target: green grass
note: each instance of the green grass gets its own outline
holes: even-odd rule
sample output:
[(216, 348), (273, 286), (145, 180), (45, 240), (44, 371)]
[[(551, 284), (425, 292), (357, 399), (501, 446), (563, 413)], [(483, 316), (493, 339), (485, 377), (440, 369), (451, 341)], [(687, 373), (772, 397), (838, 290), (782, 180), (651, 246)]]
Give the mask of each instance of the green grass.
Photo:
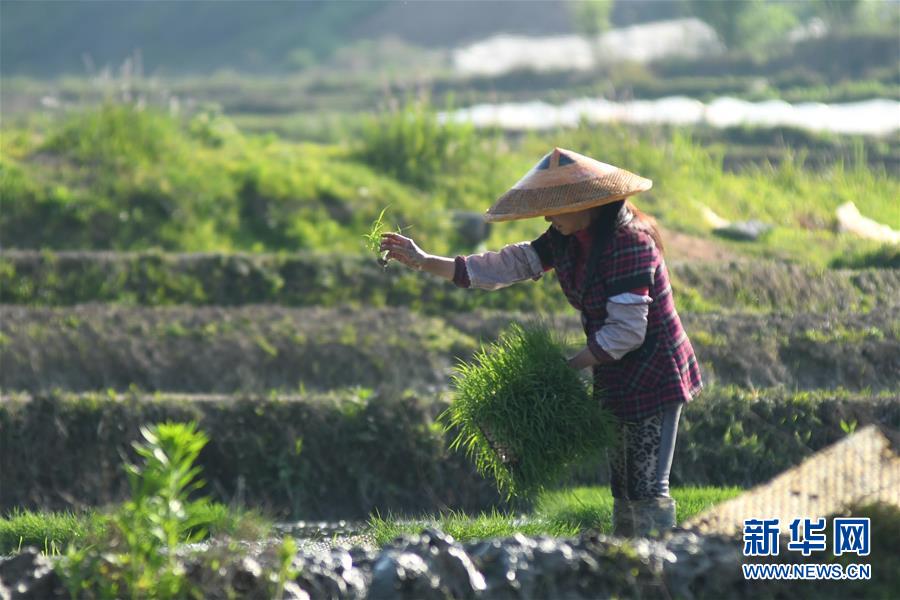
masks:
[(365, 163), (404, 182), (427, 189), (439, 182), (442, 175), (459, 175), (472, 160), (477, 158), (477, 139), (474, 125), (453, 122), (439, 123), (435, 111), (427, 100), (412, 100), (395, 110), (391, 110), (366, 118), (359, 136), (361, 140), (358, 145), (357, 156)]
[[(605, 533), (610, 533), (613, 498), (608, 487), (582, 487), (569, 490), (555, 491), (546, 493), (541, 496), (536, 506), (535, 514), (559, 526), (568, 525), (581, 529), (596, 528)], [(737, 487), (686, 487), (671, 489), (671, 496), (676, 500), (677, 506), (676, 521), (680, 523), (713, 506), (740, 494), (743, 490)]]
[(849, 255), (841, 255), (832, 260), (831, 265), (834, 268), (852, 269), (875, 268), (887, 268), (900, 269), (900, 247), (886, 243), (876, 249)]
[(812, 329), (804, 330), (800, 335), (800, 337), (816, 343), (825, 344), (829, 343), (838, 344), (858, 344), (868, 339), (872, 339), (880, 341), (885, 339), (885, 333), (876, 327), (869, 327), (861, 329), (850, 329), (842, 325), (838, 325), (829, 327), (825, 329)]
[[(110, 104), (70, 116), (38, 136), (4, 131), (0, 155), (0, 193), (5, 201), (0, 233), (18, 247), (99, 248), (127, 250), (155, 248), (186, 251), (230, 250), (333, 249), (359, 253), (359, 240), (383, 207), (390, 204), (395, 219), (403, 225), (424, 212), (414, 190), (352, 158), (350, 150), (335, 146), (285, 143), (271, 136), (244, 137), (223, 115), (207, 111), (181, 120), (153, 110), (141, 111), (125, 106)], [(427, 229), (446, 238), (451, 226), (439, 220)], [(34, 233), (13, 234), (21, 226)]]
[[(718, 142), (706, 145), (691, 137), (690, 129), (583, 125), (575, 129), (533, 133), (513, 142), (494, 132), (438, 123), (429, 105), (416, 104), (376, 117), (356, 116), (357, 129), (350, 127), (331, 143), (296, 143), (270, 135), (245, 135), (223, 114), (211, 109), (183, 118), (125, 105), (108, 104), (52, 122), (5, 126), (0, 141), (0, 194), (4, 197), (0, 234), (7, 246), (24, 248), (203, 251), (290, 251), (303, 249), (360, 252), (360, 241), (387, 204), (399, 227), (413, 226), (416, 240), (428, 252), (450, 255), (475, 251), (453, 230), (454, 211), (482, 211), (532, 167), (549, 148), (560, 145), (628, 169), (654, 180), (653, 189), (634, 198), (635, 203), (668, 228), (705, 238), (714, 238), (701, 216), (704, 205), (730, 221), (757, 219), (775, 226), (769, 235), (755, 243), (717, 240), (738, 255), (778, 258), (824, 266), (843, 256), (864, 256), (881, 251), (879, 244), (836, 232), (835, 208), (853, 200), (863, 215), (894, 227), (900, 222), (900, 179), (884, 168), (867, 168), (865, 143), (854, 137), (855, 158), (820, 169), (807, 168), (803, 148), (817, 145), (815, 135), (797, 144), (776, 167), (765, 164), (730, 173), (722, 167), (727, 147)], [(547, 228), (542, 219), (530, 219), (493, 226), (486, 248), (535, 238)]]
[[(102, 539), (110, 532), (110, 517), (106, 512), (95, 509), (75, 512), (31, 511), (17, 508), (0, 518), (0, 555), (13, 553), (27, 546), (33, 546), (48, 554), (59, 554), (70, 544), (78, 547), (86, 540)], [(217, 502), (203, 507), (202, 521), (209, 523), (209, 535), (229, 535), (243, 539), (257, 539), (265, 536), (272, 527), (271, 519), (256, 511), (249, 510), (235, 511)]]
[(426, 517), (410, 521), (394, 519), (390, 517), (384, 519), (379, 516), (370, 517), (369, 524), (370, 529), (369, 534), (375, 538), (377, 544), (382, 545), (386, 544), (399, 535), (417, 533), (426, 527), (437, 528), (462, 542), (499, 537), (506, 537), (518, 533), (531, 536), (550, 535), (563, 537), (577, 535), (579, 528), (567, 524), (551, 522), (539, 517), (521, 517), (494, 511), (471, 516), (460, 512), (452, 512), (435, 517)]
[[(471, 516), (457, 512), (408, 520), (372, 515), (369, 521), (369, 532), (380, 546), (386, 544), (399, 535), (418, 533), (423, 527), (437, 527), (461, 542), (510, 536), (516, 533), (527, 535), (573, 536), (587, 529), (597, 529), (604, 533), (611, 533), (612, 497), (608, 487), (580, 487), (574, 489), (544, 492), (538, 498), (532, 514), (519, 516), (495, 511)], [(741, 494), (743, 490), (737, 487), (686, 487), (672, 489), (671, 494), (677, 503), (677, 522), (680, 523), (713, 506)]]
[(0, 517), (0, 554), (9, 554), (30, 545), (50, 554), (60, 553), (70, 542), (76, 544), (89, 537), (102, 535), (109, 528), (109, 517), (97, 511), (75, 512), (35, 512), (16, 509), (5, 517)]

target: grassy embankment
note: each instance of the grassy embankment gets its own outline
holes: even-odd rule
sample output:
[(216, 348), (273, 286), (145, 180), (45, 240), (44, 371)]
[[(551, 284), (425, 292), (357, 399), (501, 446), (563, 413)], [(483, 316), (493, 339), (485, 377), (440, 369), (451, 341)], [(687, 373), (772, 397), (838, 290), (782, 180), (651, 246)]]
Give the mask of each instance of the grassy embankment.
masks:
[[(242, 134), (227, 118), (203, 112), (183, 123), (162, 114), (112, 105), (48, 126), (45, 131), (4, 130), (0, 187), (5, 203), (0, 230), (9, 248), (195, 251), (276, 251), (310, 249), (361, 252), (363, 233), (386, 205), (389, 225), (403, 225), (429, 251), (446, 254), (473, 250), (451, 225), (454, 210), (481, 211), (554, 145), (567, 147), (631, 169), (654, 180), (654, 189), (637, 198), (637, 204), (672, 229), (706, 238), (712, 235), (701, 214), (705, 205), (729, 220), (758, 219), (774, 225), (773, 232), (756, 242), (720, 241), (736, 253), (824, 265), (842, 256), (878, 251), (879, 245), (834, 232), (836, 206), (853, 200), (864, 214), (886, 224), (900, 223), (900, 181), (883, 169), (867, 169), (864, 160), (815, 171), (804, 168), (800, 159), (785, 160), (776, 167), (753, 167), (738, 173), (723, 172), (721, 151), (697, 144), (679, 130), (635, 133), (620, 127), (582, 127), (575, 130), (527, 136), (506, 150), (500, 137), (461, 126), (439, 127), (426, 107), (410, 106), (399, 113), (384, 115), (364, 126), (359, 136), (340, 144), (301, 144)], [(537, 236), (547, 224), (535, 219), (494, 227), (485, 245), (491, 248)]]
[[(0, 374), (0, 384), (5, 390), (43, 392), (56, 388), (81, 392), (100, 390), (228, 394), (238, 391), (287, 394), (352, 386), (420, 391), (446, 387), (449, 371), (457, 360), (469, 360), (481, 342), (491, 342), (508, 323), (534, 318), (534, 313), (485, 311), (427, 316), (405, 308), (315, 307), (294, 308), (262, 305), (234, 307), (133, 307), (94, 305), (55, 308), (6, 305), (0, 309), (0, 359), (6, 367)], [(883, 306), (866, 313), (830, 311), (806, 313), (685, 313), (681, 316), (703, 368), (706, 383), (797, 389), (891, 390), (896, 388), (900, 345), (900, 322), (894, 308)], [(574, 352), (585, 342), (576, 314), (546, 314), (569, 339)]]
[[(161, 421), (196, 422), (210, 439), (198, 459), (213, 501), (268, 508), (284, 519), (359, 519), (371, 513), (417, 515), (453, 510), (474, 514), (493, 508), (526, 511), (530, 508), (505, 502), (493, 482), (480, 477), (465, 454), (447, 449), (454, 436), (435, 424), (435, 418), (449, 405), (447, 394), (417, 394), (347, 388), (289, 396), (261, 393), (202, 394), (82, 393), (10, 394), (0, 402), (0, 428), (10, 433), (0, 438), (0, 511), (21, 507), (64, 510), (74, 506), (102, 506), (120, 501), (129, 491), (120, 467), (121, 456), (128, 456), (142, 424)], [(867, 424), (900, 428), (898, 390), (878, 392), (824, 389), (796, 392), (782, 388), (751, 390), (739, 387), (711, 386), (683, 411), (671, 478), (674, 486), (751, 486), (762, 483)], [(607, 483), (607, 471), (602, 455), (569, 473), (559, 473), (559, 486), (595, 486)]]
[[(296, 307), (348, 305), (375, 308), (403, 306), (424, 314), (441, 315), (485, 309), (531, 312), (563, 313), (571, 310), (551, 272), (537, 282), (529, 282), (488, 293), (462, 290), (444, 281), (418, 274), (395, 263), (382, 270), (371, 255), (316, 252), (261, 254), (246, 253), (182, 254), (153, 252), (125, 253), (32, 250), (4, 252), (0, 259), (0, 303), (36, 306), (70, 306), (88, 303), (104, 303), (131, 306), (239, 306), (262, 303)], [(841, 270), (799, 265), (776, 261), (672, 262), (668, 265), (678, 311), (695, 313), (732, 312), (766, 314), (776, 312), (867, 312), (896, 304), (900, 273), (900, 248), (884, 248), (883, 253), (866, 256), (867, 265), (847, 262)], [(871, 268), (874, 264), (892, 268)]]
[[(35, 511), (16, 508), (0, 518), (0, 555), (14, 553), (27, 546), (35, 547), (48, 555), (59, 555), (70, 543), (78, 547), (89, 540), (107, 537), (110, 533), (112, 518), (109, 511), (94, 509), (79, 511)], [(202, 521), (207, 525), (209, 537), (227, 536), (239, 539), (258, 539), (267, 535), (272, 529), (272, 518), (256, 510), (236, 509), (217, 503), (203, 505)]]
[[(506, 514), (496, 511), (472, 515), (461, 512), (454, 512), (437, 517), (424, 517), (417, 519), (397, 519), (372, 516), (369, 521), (369, 528), (361, 533), (373, 536), (379, 546), (404, 533), (417, 533), (424, 527), (437, 527), (460, 541), (510, 536), (516, 533), (537, 535), (573, 536), (588, 528), (594, 528), (606, 533), (610, 532), (612, 501), (608, 488), (578, 488), (541, 494), (532, 513), (525, 515)], [(9, 554), (27, 546), (33, 546), (51, 555), (60, 553), (69, 543), (78, 545), (84, 540), (105, 535), (109, 526), (109, 516), (99, 511), (73, 512), (15, 511), (0, 519), (0, 554)], [(214, 505), (209, 519), (211, 536), (228, 535), (248, 539), (261, 539), (270, 532), (271, 522), (256, 513), (231, 514), (221, 505)], [(741, 487), (703, 487), (699, 488), (674, 488), (671, 493), (678, 503), (678, 523), (718, 503), (739, 495)]]

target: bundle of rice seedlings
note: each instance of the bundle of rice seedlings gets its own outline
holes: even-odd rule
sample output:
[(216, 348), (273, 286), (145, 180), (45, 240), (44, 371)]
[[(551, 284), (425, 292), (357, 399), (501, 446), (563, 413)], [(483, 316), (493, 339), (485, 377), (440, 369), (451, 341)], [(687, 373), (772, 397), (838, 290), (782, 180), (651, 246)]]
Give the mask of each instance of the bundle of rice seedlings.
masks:
[(499, 336), (498, 341), (482, 348), (471, 362), (458, 365), (452, 378), (455, 394), (451, 405), (438, 419), (445, 429), (458, 432), (450, 448), (464, 448), (483, 476), (492, 476), (507, 496), (530, 496), (559, 479), (569, 466), (597, 454), (615, 441), (614, 417), (599, 406), (599, 402), (592, 397), (589, 384), (567, 364), (564, 345), (543, 322), (524, 326), (513, 324)]

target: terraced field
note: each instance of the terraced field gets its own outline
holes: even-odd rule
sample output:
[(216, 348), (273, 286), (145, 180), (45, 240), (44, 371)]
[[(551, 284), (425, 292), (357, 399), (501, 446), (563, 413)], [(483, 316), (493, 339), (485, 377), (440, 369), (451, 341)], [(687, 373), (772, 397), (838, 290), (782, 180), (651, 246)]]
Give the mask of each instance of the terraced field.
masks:
[[(584, 343), (578, 315), (566, 304), (553, 275), (491, 293), (456, 288), (393, 264), (382, 270), (371, 255), (353, 254), (368, 216), (390, 202), (424, 229), (422, 237), (443, 242), (434, 252), (466, 251), (533, 234), (522, 225), (463, 243), (449, 207), (473, 209), (502, 185), (494, 167), (508, 174), (526, 161), (522, 148), (478, 166), (469, 176), (409, 182), (432, 171), (386, 173), (339, 146), (296, 146), (234, 135), (218, 140), (201, 118), (187, 134), (173, 121), (113, 108), (57, 132), (48, 147), (25, 135), (6, 137), (0, 184), (15, 197), (13, 217), (0, 215), (0, 230), (20, 248), (0, 254), (0, 514), (27, 508), (38, 512), (1, 522), (8, 549), (25, 521), (81, 523), (78, 517), (44, 515), (47, 510), (113, 511), (128, 507), (136, 486), (122, 465), (139, 461), (143, 427), (157, 422), (195, 422), (209, 439), (197, 458), (215, 517), (201, 551), (214, 562), (183, 563), (210, 595), (220, 559), (237, 580), (246, 576), (244, 558), (266, 564), (267, 581), (286, 584), (292, 563), (304, 570), (292, 579), (323, 597), (361, 597), (383, 577), (402, 575), (409, 552), (432, 556), (473, 556), (472, 581), (502, 564), (527, 565), (517, 572), (540, 595), (543, 572), (575, 586), (583, 577), (626, 597), (656, 589), (686, 590), (703, 580), (703, 597), (722, 597), (724, 589), (751, 596), (754, 590), (719, 582), (715, 572), (737, 572), (737, 543), (683, 533), (658, 544), (611, 541), (590, 528), (608, 525), (609, 499), (597, 500), (597, 489), (608, 485), (605, 456), (561, 474), (553, 498), (584, 486), (596, 502), (589, 507), (576, 498), (558, 510), (579, 519), (548, 521), (542, 501), (502, 498), (464, 455), (447, 449), (451, 438), (435, 421), (449, 403), (452, 371), (511, 323), (542, 318), (567, 335), (573, 350)], [(648, 138), (623, 149), (664, 184), (646, 203), (666, 228), (675, 301), (700, 362), (706, 388), (683, 412), (672, 475), (673, 487), (713, 486), (692, 511), (766, 481), (869, 423), (900, 430), (900, 270), (896, 248), (834, 231), (832, 208), (852, 196), (872, 215), (889, 222), (896, 213), (893, 174), (840, 165), (816, 173), (796, 163), (725, 174), (713, 155), (677, 133), (659, 148)], [(386, 549), (326, 549), (299, 554), (285, 532), (345, 530), (281, 524), (263, 539), (244, 540), (246, 557), (229, 546), (239, 527), (231, 511), (250, 507), (270, 521), (346, 520), (361, 523), (370, 544), (423, 523), (458, 528), (471, 543), (463, 547), (435, 531), (407, 538)], [(735, 220), (758, 214), (783, 224), (755, 243), (726, 240), (700, 228), (693, 193), (701, 189)], [(574, 540), (516, 538), (478, 542), (488, 532), (580, 535)], [(179, 148), (182, 159), (159, 159), (159, 138)], [(112, 131), (107, 147), (80, 143), (98, 131)], [(423, 196), (433, 203), (439, 222), (421, 210)], [(571, 134), (591, 146), (596, 132), (585, 130)], [(785, 188), (772, 207), (759, 200)], [(575, 578), (573, 565), (596, 565)], [(717, 187), (697, 184), (696, 171)], [(93, 167), (102, 181), (84, 175)]]
[[(249, 534), (237, 517), (213, 527), (216, 535), (193, 550), (178, 550), (195, 575), (216, 559), (231, 582), (245, 576), (242, 565), (257, 564), (275, 574), (279, 541), (301, 536), (295, 560), (303, 589), (354, 597), (352, 587), (341, 593), (335, 560), (351, 565), (373, 593), (385, 585), (367, 565), (391, 559), (396, 535), (408, 552), (423, 544), (471, 554), (479, 571), (491, 573), (480, 538), (524, 533), (575, 536), (544, 541), (542, 556), (572, 556), (568, 544), (609, 560), (635, 549), (591, 544), (593, 528), (608, 529), (607, 469), (603, 455), (560, 476), (560, 491), (537, 502), (502, 497), (463, 454), (448, 450), (450, 439), (434, 422), (450, 401), (448, 382), (453, 368), (511, 323), (542, 317), (567, 333), (574, 347), (583, 336), (577, 316), (559, 301), (553, 278), (492, 293), (462, 290), (391, 267), (384, 272), (370, 258), (320, 255), (199, 255), (7, 252), (0, 262), (0, 388), (0, 511), (10, 515), (4, 526), (6, 538), (79, 541), (105, 523), (103, 513), (129, 498), (130, 488), (121, 463), (137, 459), (133, 448), (143, 424), (194, 420), (211, 439), (198, 458), (208, 496), (222, 505), (252, 508), (283, 524), (254, 533), (238, 561), (222, 539)], [(821, 270), (782, 262), (675, 263), (671, 268), (681, 315), (700, 359), (707, 389), (683, 411), (671, 478), (674, 493), (691, 497), (693, 486), (713, 486), (679, 510), (679, 518), (766, 481), (869, 423), (900, 430), (900, 270)], [(634, 565), (674, 551), (678, 566), (646, 574), (651, 582), (664, 577), (668, 590), (690, 585), (700, 597), (717, 597), (721, 586), (748, 597), (760, 591), (725, 582), (741, 559), (731, 555), (738, 542), (676, 536)], [(640, 582), (614, 582), (606, 569), (590, 577), (627, 595), (647, 592)], [(699, 544), (722, 565), (694, 566), (684, 544)], [(527, 588), (529, 571), (552, 573), (556, 567), (536, 559), (518, 576)], [(472, 541), (461, 547), (435, 530), (409, 536), (423, 527), (440, 527)], [(507, 538), (495, 547), (515, 557), (518, 543), (530, 538)], [(190, 580), (210, 594), (219, 575)], [(271, 585), (258, 580), (249, 595), (273, 593)], [(436, 564), (429, 568), (447, 582), (457, 577)], [(821, 588), (839, 598), (850, 587)], [(328, 538), (346, 520), (358, 525)], [(894, 518), (871, 513), (885, 527)], [(75, 510), (83, 518), (46, 512)], [(882, 577), (875, 591), (895, 585)], [(577, 485), (586, 499), (569, 498)], [(560, 574), (556, 587), (575, 580)], [(10, 511), (36, 510), (34, 517)]]
[[(338, 256), (225, 256), (7, 253), (2, 262), (4, 300), (0, 330), (0, 357), (8, 367), (0, 376), (0, 385), (7, 390), (44, 391), (56, 388), (73, 391), (122, 390), (210, 393), (324, 390), (351, 385), (419, 390), (445, 387), (454, 361), (468, 359), (482, 341), (492, 341), (509, 322), (538, 318), (554, 320), (577, 345), (581, 332), (575, 312), (564, 305), (553, 278), (489, 293), (459, 289), (394, 267), (384, 272), (372, 260)], [(900, 301), (900, 269), (819, 270), (781, 263), (735, 262), (673, 265), (677, 302), (710, 384), (797, 389), (835, 388), (893, 390), (900, 370)], [(184, 290), (202, 290), (201, 297)]]
[[(554, 281), (523, 284), (495, 294), (458, 289), (396, 269), (380, 270), (371, 259), (294, 256), (73, 254), (8, 253), (3, 257), (4, 303), (0, 309), (0, 383), (5, 393), (0, 426), (16, 435), (4, 436), (2, 478), (30, 484), (0, 486), (0, 508), (89, 506), (121, 500), (128, 490), (117, 461), (146, 419), (196, 419), (211, 431), (212, 444), (202, 459), (217, 500), (252, 500), (292, 518), (364, 518), (373, 511), (473, 510), (506, 505), (462, 456), (446, 451), (447, 442), (432, 423), (445, 406), (452, 367), (495, 338), (508, 323), (543, 317), (565, 332), (575, 348), (582, 336), (577, 316), (554, 298)], [(781, 263), (674, 264), (673, 270), (682, 317), (700, 359), (707, 389), (685, 414), (672, 480), (682, 485), (754, 485), (867, 422), (900, 426), (900, 311), (898, 270), (823, 271)], [(599, 462), (571, 475), (571, 482), (605, 483), (605, 467)], [(185, 288), (205, 291), (202, 299), (176, 295)], [(86, 478), (77, 464), (103, 465)], [(523, 310), (529, 303), (546, 306), (547, 310)], [(189, 281), (193, 284), (172, 288), (171, 281)]]

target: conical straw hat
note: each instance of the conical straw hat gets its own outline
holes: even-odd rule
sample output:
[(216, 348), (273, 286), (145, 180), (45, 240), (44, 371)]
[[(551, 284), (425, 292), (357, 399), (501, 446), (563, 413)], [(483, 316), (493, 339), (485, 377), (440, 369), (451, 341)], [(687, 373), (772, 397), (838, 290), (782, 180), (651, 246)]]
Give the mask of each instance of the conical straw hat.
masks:
[(556, 148), (548, 154), (506, 193), (501, 196), (485, 214), (485, 220), (489, 222), (506, 221), (574, 212), (610, 203), (652, 188), (652, 181), (625, 170), (562, 148)]

